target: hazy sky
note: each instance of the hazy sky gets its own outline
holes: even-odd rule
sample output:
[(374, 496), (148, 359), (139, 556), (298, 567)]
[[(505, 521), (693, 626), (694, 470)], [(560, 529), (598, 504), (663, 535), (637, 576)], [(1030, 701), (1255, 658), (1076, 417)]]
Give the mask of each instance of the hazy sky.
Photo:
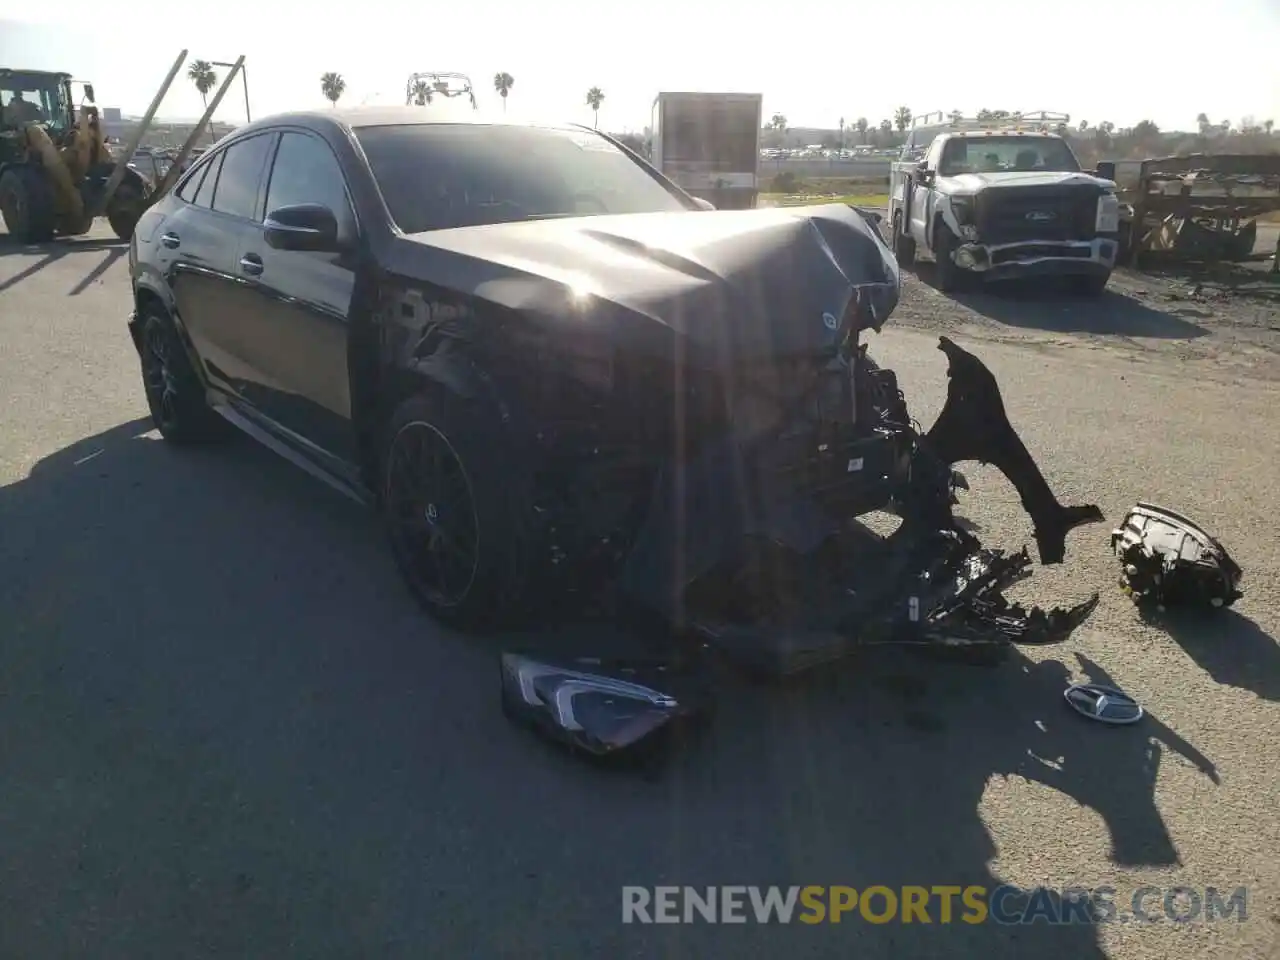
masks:
[[(66, 70), (95, 82), (99, 103), (142, 113), (174, 57), (186, 46), (192, 57), (229, 61), (245, 54), (254, 117), (287, 109), (324, 107), (318, 77), (333, 69), (348, 80), (344, 103), (402, 102), (406, 76), (413, 71), (450, 70), (471, 74), (482, 100), (496, 104), (491, 77), (501, 69), (516, 77), (510, 104), (564, 119), (589, 120), (584, 93), (594, 84), (605, 90), (601, 127), (638, 130), (646, 125), (658, 90), (733, 90), (763, 93), (766, 116), (782, 111), (792, 125), (835, 126), (839, 118), (867, 117), (873, 125), (903, 103), (915, 111), (997, 109), (1066, 111), (1074, 118), (1128, 125), (1147, 117), (1166, 129), (1191, 129), (1200, 110), (1215, 120), (1280, 119), (1280, 0), (1112, 0), (1063, 4), (1031, 0), (906, 0), (874, 4), (811, 0), (756, 4), (718, 0), (654, 0), (616, 5), (570, 0), (459, 0), (455, 3), (362, 0), (349, 4), (279, 0), (167, 3), (130, 2), (93, 34), (78, 25), (99, 23), (109, 6), (75, 0), (48, 2), (49, 16), (37, 13), (35, 0), (0, 0), (0, 65)], [(169, 91), (161, 116), (199, 116), (200, 98), (185, 77)], [(218, 110), (218, 119), (243, 121), (243, 92), (235, 87)], [(123, 41), (129, 23), (148, 25), (136, 44)], [(1200, 36), (1210, 45), (1197, 54), (1193, 45)]]

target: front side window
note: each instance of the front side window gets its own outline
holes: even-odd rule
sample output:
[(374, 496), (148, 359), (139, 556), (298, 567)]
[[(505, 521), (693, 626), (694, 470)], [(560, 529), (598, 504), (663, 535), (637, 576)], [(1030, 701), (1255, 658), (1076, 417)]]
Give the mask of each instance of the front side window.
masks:
[(601, 135), (577, 128), (438, 123), (355, 128), (355, 132), (395, 224), (407, 234), (456, 227), (564, 217), (690, 210), (689, 204)]
[(274, 138), (273, 134), (261, 134), (232, 144), (223, 151), (224, 155), (213, 198), (213, 207), (215, 211), (247, 219), (255, 217), (259, 187), (264, 169)]
[(350, 220), (350, 209), (341, 168), (331, 149), (317, 138), (300, 133), (285, 132), (282, 136), (276, 155), (270, 179), (265, 210), (267, 214), (282, 207), (307, 203), (321, 204), (333, 212), (340, 225), (347, 225)]

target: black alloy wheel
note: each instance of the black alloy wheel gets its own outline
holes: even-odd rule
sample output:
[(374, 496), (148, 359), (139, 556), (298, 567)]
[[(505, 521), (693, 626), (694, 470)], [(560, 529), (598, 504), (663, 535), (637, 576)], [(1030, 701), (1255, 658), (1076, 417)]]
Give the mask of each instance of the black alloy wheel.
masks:
[(447, 610), (464, 604), (475, 583), (480, 565), (479, 523), (471, 480), (455, 448), (440, 430), (425, 421), (415, 420), (404, 424), (391, 440), (385, 477), (385, 508), (393, 550), (414, 591), (431, 606)]
[(161, 312), (153, 311), (145, 314), (139, 338), (139, 351), (144, 391), (155, 426), (166, 441), (182, 445), (204, 443), (226, 435), (226, 422), (207, 405), (203, 384), (195, 372), (172, 321)]
[(141, 360), (146, 397), (157, 427), (164, 436), (180, 431), (181, 419), (179, 393), (179, 374), (176, 368), (174, 352), (177, 347), (173, 342), (164, 323), (153, 317), (146, 324), (143, 330)]

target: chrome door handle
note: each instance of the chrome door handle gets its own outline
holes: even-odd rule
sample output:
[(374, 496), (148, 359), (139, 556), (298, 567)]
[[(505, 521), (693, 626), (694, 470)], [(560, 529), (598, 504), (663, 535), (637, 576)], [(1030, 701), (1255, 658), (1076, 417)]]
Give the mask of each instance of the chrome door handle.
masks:
[(260, 276), (263, 271), (263, 264), (260, 258), (254, 254), (246, 254), (240, 258), (239, 265), (243, 273), (250, 276)]
[(170, 232), (164, 234), (160, 237), (160, 241), (163, 246), (169, 249), (177, 249), (180, 245), (180, 238), (175, 234)]

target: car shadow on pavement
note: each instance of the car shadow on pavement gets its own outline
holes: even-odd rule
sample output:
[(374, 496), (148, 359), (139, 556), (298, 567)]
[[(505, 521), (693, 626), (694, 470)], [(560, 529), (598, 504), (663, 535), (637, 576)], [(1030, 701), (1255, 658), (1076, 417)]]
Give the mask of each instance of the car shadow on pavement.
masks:
[(1190, 657), (1218, 683), (1249, 691), (1267, 701), (1280, 702), (1280, 643), (1250, 618), (1232, 609), (1216, 611), (1141, 611), (1140, 615), (1148, 623), (1168, 633)]
[[(1043, 280), (1009, 281), (984, 287), (977, 286), (945, 295), (991, 320), (1011, 327), (1040, 330), (1049, 332), (1163, 339), (1194, 339), (1209, 335), (1210, 331), (1172, 312), (1153, 308), (1130, 296), (1110, 288), (1094, 299), (1073, 295), (1060, 281)], [(925, 264), (919, 274), (921, 281), (936, 288), (930, 264)]]
[[(236, 437), (207, 449), (174, 449), (137, 420), (76, 443), (37, 462), (28, 476), (0, 489), (0, 621), (4, 626), (0, 737), (7, 786), (0, 799), (7, 863), (23, 875), (0, 907), (5, 955), (52, 956), (79, 945), (96, 956), (179, 955), (193, 943), (239, 956), (773, 956), (956, 957), (1104, 960), (1098, 926), (987, 923), (943, 922), (934, 903), (930, 923), (872, 923), (854, 914), (825, 925), (623, 925), (622, 886), (747, 884), (880, 886), (999, 885), (991, 860), (999, 853), (981, 807), (1027, 803), (1025, 778), (1095, 810), (1110, 830), (1110, 855), (1078, 862), (1089, 841), (1037, 816), (1017, 844), (1045, 845), (1044, 861), (1071, 864), (1071, 881), (1107, 885), (1110, 866), (1171, 866), (1178, 857), (1152, 797), (1157, 763), (1171, 749), (1214, 777), (1212, 764), (1153, 717), (1130, 729), (1091, 724), (1063, 704), (1067, 665), (1015, 656), (993, 669), (964, 667), (882, 650), (788, 685), (751, 685), (729, 675), (708, 730), (649, 776), (587, 767), (507, 723), (498, 707), (497, 645), (443, 631), (418, 611), (399, 582), (373, 517), (266, 451)], [(1083, 657), (1076, 666), (1096, 681), (1110, 678)]]

